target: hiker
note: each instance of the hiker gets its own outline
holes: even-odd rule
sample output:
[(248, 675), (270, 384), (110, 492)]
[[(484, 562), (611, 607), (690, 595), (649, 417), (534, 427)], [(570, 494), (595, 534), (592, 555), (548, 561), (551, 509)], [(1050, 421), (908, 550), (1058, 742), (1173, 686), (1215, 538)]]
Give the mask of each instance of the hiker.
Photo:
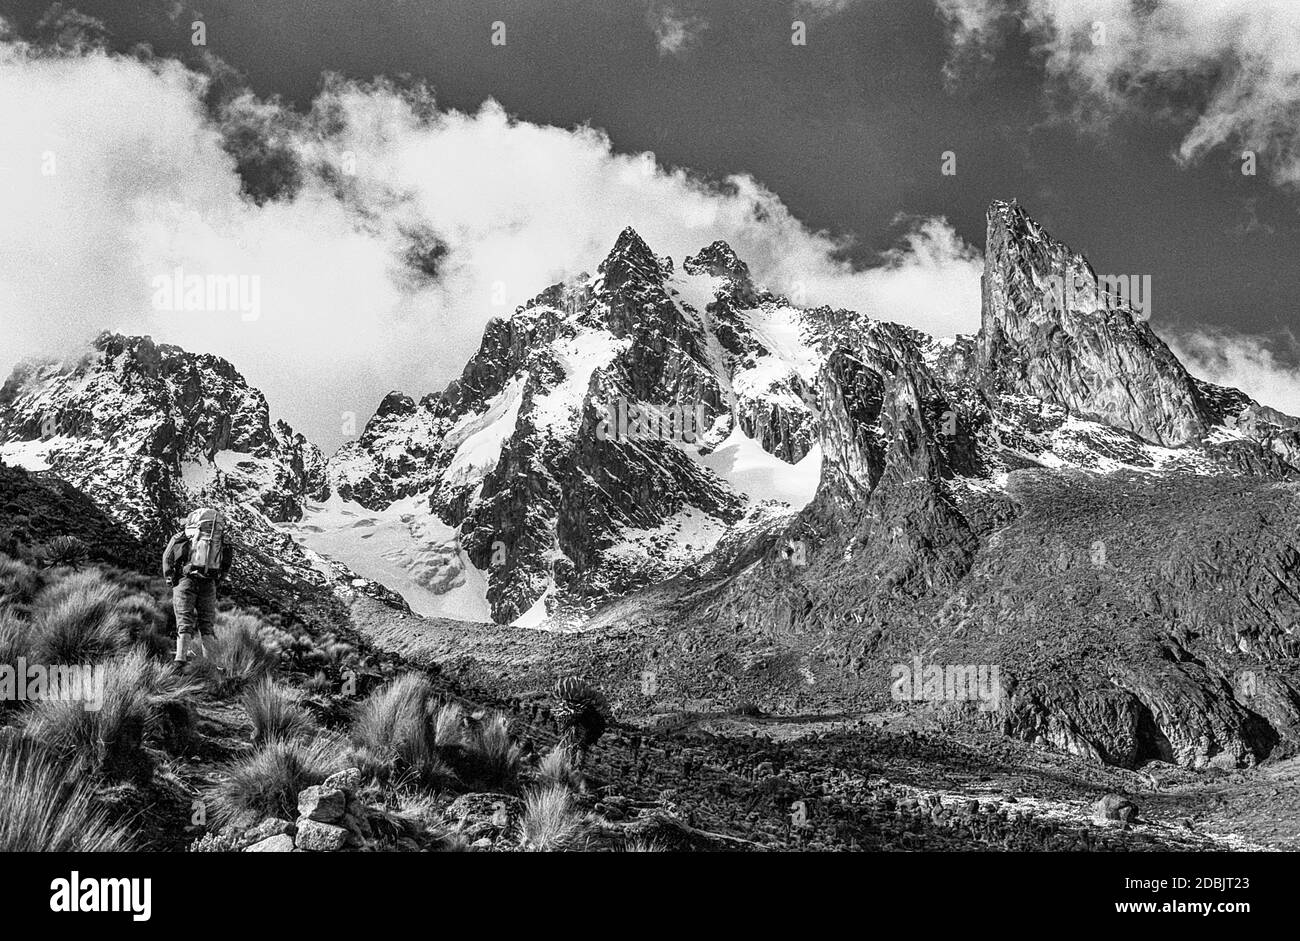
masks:
[(233, 556), (233, 549), (228, 541), (224, 517), (217, 509), (195, 509), (186, 519), (183, 530), (172, 537), (163, 554), (163, 572), (173, 589), (173, 603), (177, 626), (177, 644), (174, 662), (184, 665), (191, 657), (188, 639), (193, 635), (200, 655), (206, 655), (205, 637), (214, 636), (218, 585), (229, 570)]
[(560, 745), (568, 751), (579, 769), (584, 764), (588, 749), (594, 745), (607, 728), (609, 716), (609, 708), (604, 696), (583, 677), (570, 675), (557, 680), (553, 691), (558, 703), (555, 713), (560, 729)]

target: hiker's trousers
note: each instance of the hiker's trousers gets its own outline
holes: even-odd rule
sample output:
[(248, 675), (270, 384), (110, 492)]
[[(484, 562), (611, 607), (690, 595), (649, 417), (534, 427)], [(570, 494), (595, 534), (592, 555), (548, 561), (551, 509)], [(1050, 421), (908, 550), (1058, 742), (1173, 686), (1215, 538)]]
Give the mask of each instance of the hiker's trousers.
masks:
[(217, 601), (216, 579), (193, 576), (185, 576), (180, 579), (173, 589), (173, 604), (176, 617), (178, 634), (201, 635), (214, 635)]

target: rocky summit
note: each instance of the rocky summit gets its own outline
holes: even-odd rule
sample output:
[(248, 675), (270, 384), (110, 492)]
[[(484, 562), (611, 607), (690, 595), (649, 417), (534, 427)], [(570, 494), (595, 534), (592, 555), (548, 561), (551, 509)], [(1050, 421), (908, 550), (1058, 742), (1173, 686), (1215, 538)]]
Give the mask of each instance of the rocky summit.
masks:
[[(1300, 419), (1193, 376), (1150, 326), (1136, 294), (1122, 292), (1011, 201), (989, 206), (980, 332), (937, 339), (888, 320), (889, 312), (802, 307), (762, 286), (728, 244), (717, 240), (676, 264), (627, 227), (593, 271), (553, 285), (485, 328), (478, 350), (446, 389), (388, 393), (360, 433), (329, 458), (282, 422), (271, 422), (267, 401), (225, 360), (136, 337), (103, 334), (78, 361), (24, 363), (0, 389), (2, 460), (77, 491), (135, 543), (154, 553), (190, 507), (215, 504), (228, 510), (249, 547), (236, 576), (298, 583), (342, 601), (353, 641), (441, 672), (516, 709), (562, 671), (598, 678), (631, 756), (602, 768), (616, 778), (640, 761), (631, 727), (705, 735), (684, 768), (756, 757), (728, 740), (741, 725), (826, 716), (834, 748), (890, 748), (881, 716), (1021, 750), (1149, 776), (1166, 769), (1236, 773), (1300, 749)], [(371, 812), (361, 806), (353, 826), (285, 806), (248, 846), (256, 851), (364, 843)], [(352, 813), (354, 795), (303, 786), (300, 801)], [(1137, 808), (1109, 796), (1103, 822), (1130, 827)], [(388, 821), (394, 840), (420, 845), (407, 824)], [(474, 839), (496, 839), (502, 827), (483, 823)], [(706, 839), (673, 821), (674, 839)], [(978, 801), (961, 826), (981, 828)], [(627, 794), (603, 805), (625, 815)]]

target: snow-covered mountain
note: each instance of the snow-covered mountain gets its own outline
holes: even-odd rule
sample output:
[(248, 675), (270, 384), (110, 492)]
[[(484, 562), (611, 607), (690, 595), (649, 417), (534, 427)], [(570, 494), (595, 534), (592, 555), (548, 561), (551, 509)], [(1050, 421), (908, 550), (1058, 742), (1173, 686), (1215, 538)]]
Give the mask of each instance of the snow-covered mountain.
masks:
[[(936, 499), (951, 504), (1000, 486), (1009, 470), (1026, 466), (1211, 473), (1237, 469), (1286, 474), (1300, 462), (1296, 422), (1240, 394), (1196, 381), (1132, 310), (1097, 300), (1096, 277), (1084, 258), (1048, 235), (1013, 202), (991, 206), (983, 326), (978, 336), (939, 341), (886, 320), (888, 313), (802, 308), (754, 283), (747, 267), (724, 242), (715, 242), (681, 263), (656, 255), (632, 229), (626, 229), (594, 274), (551, 286), (509, 316), (489, 322), (478, 353), (442, 395), (388, 395), (360, 436), (327, 461), (332, 492), (372, 515), (395, 505), (425, 532), (388, 551), (418, 583), (486, 586), (485, 605), (497, 622), (571, 624), (596, 602), (683, 573), (703, 573), (752, 534), (804, 509), (814, 498), (846, 504), (875, 488), (903, 448), (907, 470), (931, 476)], [(467, 600), (463, 591), (445, 606), (433, 595), (421, 602), (427, 612), (451, 615)], [(424, 499), (444, 529), (409, 514), (409, 499)], [(1054, 274), (1077, 288), (1055, 306), (1049, 287)], [(364, 571), (367, 554), (359, 549), (351, 562)]]
[(396, 393), (389, 395), (357, 441), (342, 448), (329, 462), (328, 478), (335, 493), (375, 512), (414, 494), (426, 499), (433, 513), (458, 533), (464, 558), (448, 560), (486, 585), (486, 602), (498, 622), (571, 621), (599, 600), (668, 578), (702, 561), (726, 534), (806, 506), (816, 488), (822, 455), (814, 433), (818, 410), (811, 393), (820, 359), (817, 338), (807, 324), (830, 312), (808, 313), (754, 287), (744, 264), (720, 241), (685, 260), (680, 272), (627, 228), (595, 274), (548, 288), (510, 316), (489, 323), (480, 350), (444, 394), (415, 402)]
[[(975, 337), (936, 340), (887, 320), (888, 312), (802, 308), (760, 286), (728, 245), (717, 241), (675, 265), (626, 228), (594, 273), (551, 286), (506, 318), (492, 320), (461, 377), (440, 393), (386, 396), (358, 438), (325, 462), (315, 447), (269, 416), (266, 401), (225, 360), (138, 338), (104, 335), (78, 364), (30, 363), (19, 368), (0, 391), (0, 440), (5, 460), (67, 477), (143, 537), (161, 540), (186, 506), (220, 499), (273, 551), (283, 545), (292, 564), (387, 584), (422, 614), (562, 628), (578, 624), (597, 603), (676, 576), (709, 576), (776, 538), (792, 557), (807, 550), (801, 536), (880, 490), (876, 503), (903, 487), (935, 526), (966, 530), (965, 516), (1004, 488), (1008, 473), (1026, 467), (1165, 473), (1291, 475), (1300, 461), (1300, 423), (1239, 393), (1195, 380), (1133, 311), (1106, 301), (1086, 260), (1044, 232), (1016, 203), (990, 206), (982, 329)], [(951, 559), (899, 568), (898, 578), (936, 578)], [(939, 557), (968, 541), (954, 537)]]
[(294, 579), (347, 585), (387, 597), (386, 589), (364, 583), (341, 566), (302, 550), (277, 527), (301, 517), (305, 502), (326, 497), (325, 464), (319, 449), (282, 421), (272, 422), (264, 395), (249, 384), (227, 360), (208, 354), (194, 354), (150, 338), (104, 333), (74, 362), (31, 360), (20, 365), (0, 389), (0, 458), (6, 463), (65, 479), (92, 498), (114, 521), (158, 551), (192, 507), (221, 505), (231, 520), (233, 536), (247, 551), (237, 554), (236, 571), (257, 580), (271, 568)]

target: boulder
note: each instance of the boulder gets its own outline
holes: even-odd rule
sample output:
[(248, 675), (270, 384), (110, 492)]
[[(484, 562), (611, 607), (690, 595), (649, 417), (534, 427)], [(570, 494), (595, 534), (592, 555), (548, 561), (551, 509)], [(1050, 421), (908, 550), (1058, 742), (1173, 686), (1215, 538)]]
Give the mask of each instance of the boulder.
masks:
[(1137, 819), (1139, 810), (1138, 806), (1129, 799), (1117, 794), (1107, 794), (1094, 805), (1094, 817), (1099, 822), (1119, 821), (1127, 824)]
[(331, 824), (336, 823), (344, 816), (347, 808), (347, 798), (342, 790), (321, 785), (309, 787), (300, 792), (298, 796), (298, 808), (300, 817)]
[(245, 846), (250, 846), (273, 837), (286, 834), (291, 835), (294, 831), (294, 826), (290, 821), (274, 818), (267, 818), (245, 832), (242, 839)]
[(327, 789), (340, 790), (350, 794), (355, 792), (360, 788), (362, 779), (361, 771), (356, 768), (349, 768), (330, 775), (321, 786)]
[(307, 818), (301, 818), (298, 823), (297, 846), (301, 850), (317, 852), (331, 852), (341, 850), (349, 841), (349, 831), (341, 827)]
[(252, 844), (245, 848), (244, 852), (292, 852), (295, 848), (294, 838), (286, 834), (278, 834)]
[(445, 816), (449, 822), (459, 825), (461, 831), (471, 842), (485, 837), (494, 838), (510, 828), (519, 820), (523, 805), (517, 797), (494, 793), (474, 793), (460, 796), (448, 806)]

